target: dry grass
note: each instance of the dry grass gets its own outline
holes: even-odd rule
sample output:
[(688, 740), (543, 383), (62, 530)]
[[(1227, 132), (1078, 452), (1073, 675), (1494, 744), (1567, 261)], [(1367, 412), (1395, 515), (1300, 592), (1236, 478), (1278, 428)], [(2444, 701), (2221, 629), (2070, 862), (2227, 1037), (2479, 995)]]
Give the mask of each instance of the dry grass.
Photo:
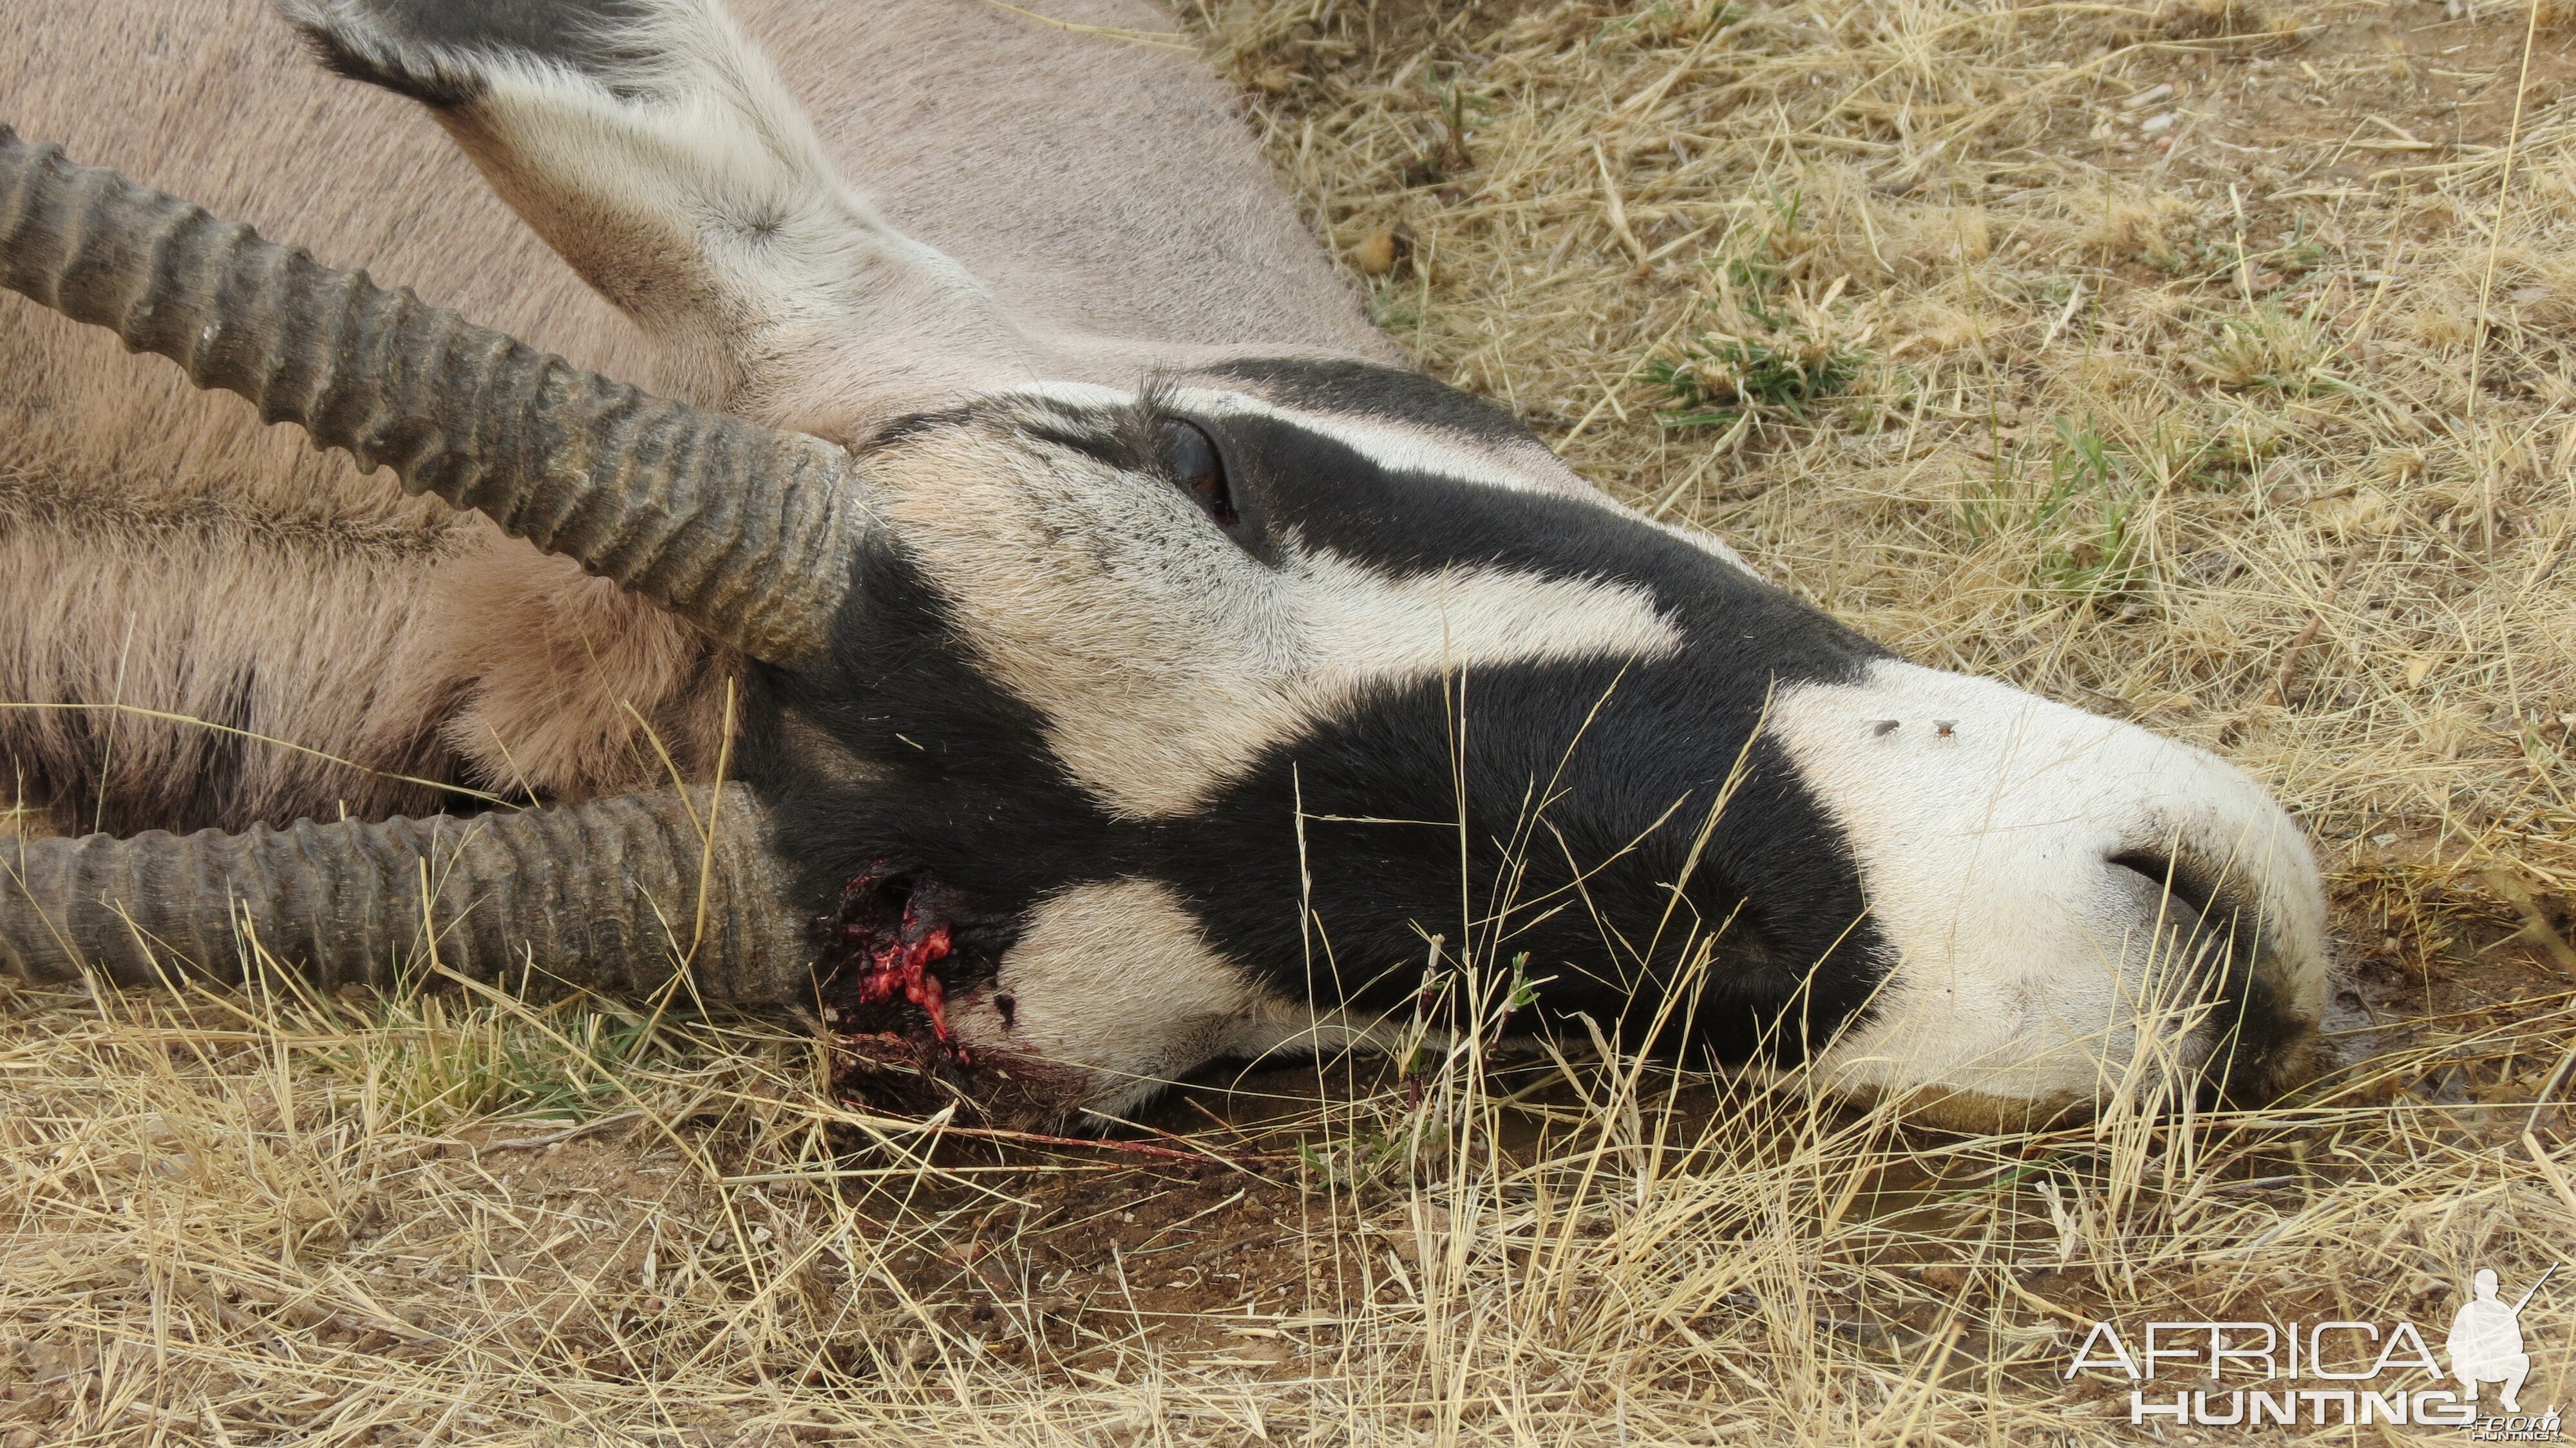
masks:
[[(1625, 1059), (1496, 1070), (1471, 1041), (1400, 1080), (1339, 1082), (1271, 1122), (1127, 1148), (995, 1143), (863, 1116), (816, 1094), (812, 1044), (747, 1027), (454, 996), (368, 1002), (110, 996), (10, 1000), (0, 1254), (11, 1442), (987, 1442), (1183, 1443), (2120, 1441), (2126, 1400), (2058, 1372), (2091, 1319), (2410, 1317), (2437, 1324), (2473, 1264), (2526, 1283), (2576, 1229), (2563, 1142), (2529, 1111), (2388, 1097), (2435, 1062), (2507, 1094), (2569, 1043), (2565, 1017), (2506, 1030), (2450, 1028), (2304, 1109), (2199, 1119), (2131, 1112), (2081, 1129), (1978, 1138), (1913, 1136), (1880, 1115), (1821, 1108), (1799, 1091), (1677, 1081)], [(2535, 1345), (2569, 1341), (2564, 1299), (2525, 1314)], [(2566, 1360), (2545, 1347), (2540, 1402), (2563, 1389)], [(1259, 1083), (1292, 1098), (1295, 1072)]]
[[(1618, 1059), (1495, 1077), (1474, 1049), (1359, 1082), (1266, 1072), (1269, 1105), (1203, 1089), (1158, 1115), (1164, 1155), (983, 1139), (868, 1118), (821, 1097), (810, 1043), (756, 1025), (458, 997), (369, 1002), (9, 995), (0, 1028), (0, 1443), (983, 1441), (1103, 1443), (2131, 1442), (2124, 1401), (2061, 1369), (2094, 1318), (2445, 1318), (2474, 1264), (2526, 1283), (2576, 1236), (2576, 1153), (2541, 1093), (2567, 1090), (2576, 1019), (2556, 966), (2576, 862), (2564, 749), (2576, 700), (2576, 383), (2562, 338), (2576, 315), (2576, 118), (2558, 8), (2405, 4), (1498, 4), (1212, 3), (1193, 32), (1256, 94), (1254, 119), (1386, 325), (1434, 371), (1516, 407), (1589, 476), (1650, 511), (1716, 528), (1784, 582), (1921, 660), (1993, 675), (2224, 750), (2303, 811), (2332, 870), (2357, 990), (2343, 1017), (2359, 1066), (2305, 1103), (2226, 1117), (2133, 1114), (2062, 1132), (1935, 1138), (1777, 1090), (1673, 1080)], [(2523, 1319), (2539, 1365), (2526, 1401), (2569, 1403), (2576, 1295), (2550, 1291)]]
[[(1279, 85), (1273, 144), (1342, 248), (1401, 224), (1412, 262), (1374, 288), (1378, 316), (1439, 373), (1513, 404), (1602, 485), (1647, 508), (1721, 531), (1796, 589), (1923, 661), (1989, 674), (2229, 750), (2299, 806), (2331, 850), (2393, 826), (2441, 854), (2450, 880), (2505, 859), (2557, 890), (2576, 868), (2556, 767), (2576, 686), (2576, 594), (2556, 574), (2576, 512), (2576, 393), (2562, 331), (2576, 316), (2576, 118), (2536, 87), (2499, 230), (2500, 154), (2449, 148), (2346, 150), (2369, 178), (2316, 177), (2326, 145), (2250, 156), (2187, 133), (2173, 155), (2136, 144), (2148, 111), (2184, 114), (2165, 134), (2217, 131), (2228, 108), (2352, 61), (2279, 42), (2176, 46), (2146, 11), (2043, 5), (1534, 6), (1499, 27), (1458, 12), (1449, 38), (1291, 81), (1273, 57), (1325, 54), (1358, 17), (1319, 28), (1312, 2), (1228, 25), (1238, 68)], [(1741, 410), (1673, 396), (1657, 364), (1708, 372), (1710, 347), (1841, 357), (1842, 386)], [(2349, 4), (2277, 12), (2310, 28), (2413, 13)], [(2351, 105), (2310, 128), (2389, 139)], [(2276, 698), (2283, 649), (2315, 620), (2310, 649)], [(2196, 93), (2126, 105), (2185, 69)], [(1447, 140), (1450, 111), (1469, 116), (1464, 143)], [(1440, 174), (1460, 143), (1474, 164)]]

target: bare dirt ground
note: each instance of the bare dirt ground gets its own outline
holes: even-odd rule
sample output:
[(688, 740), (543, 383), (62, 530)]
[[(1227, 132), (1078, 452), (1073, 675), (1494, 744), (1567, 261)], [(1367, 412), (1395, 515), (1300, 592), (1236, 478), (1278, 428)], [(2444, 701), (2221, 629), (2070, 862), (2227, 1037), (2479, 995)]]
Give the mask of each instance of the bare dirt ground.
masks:
[[(2565, 749), (2576, 708), (2576, 586), (2560, 569), (2576, 520), (2576, 34), (2563, 7), (2421, 4), (1574, 3), (1244, 0), (1190, 13), (1174, 33), (1067, 39), (1205, 48), (1380, 319), (1432, 372), (1510, 403), (1586, 474), (1648, 511), (1718, 530), (1772, 575), (1923, 661), (1990, 674), (2222, 750), (2301, 809), (2332, 876), (2347, 981), (2330, 1022), (2343, 1068), (2280, 1108), (2210, 1115), (2135, 1110), (2085, 1125), (1972, 1138), (1616, 1059), (1292, 1065), (1209, 1074), (1106, 1142), (1050, 1142), (885, 1118), (829, 1098), (811, 1042), (791, 1028), (585, 1001), (0, 997), (0, 1444), (942, 1441), (1218, 1444), (2133, 1442), (2123, 1379), (2062, 1369), (2095, 1319), (2416, 1320), (2435, 1332), (2474, 1265), (2526, 1284), (2576, 1242), (2576, 1132), (2558, 1109), (2576, 1051), (2576, 828)], [(2538, 1366), (2525, 1401), (2576, 1407), (2576, 1293), (2550, 1291), (2522, 1319)], [(2430, 1429), (2300, 1428), (2287, 1439), (2435, 1442)], [(2161, 1442), (2230, 1442), (2237, 1429), (2169, 1427)]]

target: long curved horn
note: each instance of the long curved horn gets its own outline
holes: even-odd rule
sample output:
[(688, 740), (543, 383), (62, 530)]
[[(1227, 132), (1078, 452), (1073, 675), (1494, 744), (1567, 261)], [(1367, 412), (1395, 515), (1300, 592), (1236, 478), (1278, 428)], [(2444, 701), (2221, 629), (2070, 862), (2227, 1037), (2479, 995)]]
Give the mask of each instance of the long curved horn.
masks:
[(805, 934), (787, 895), (787, 874), (768, 844), (766, 814), (744, 785), (680, 792), (665, 790), (516, 813), (251, 828), (247, 833), (32, 839), (0, 844), (0, 964), (35, 980), (64, 980), (89, 967), (132, 986), (190, 974), (237, 981), (250, 943), (325, 988), (352, 982), (382, 987), (417, 978), (432, 966), (515, 987), (527, 972), (607, 993), (647, 995), (668, 981), (684, 959), (702, 997), (745, 1004), (783, 1004), (810, 995)]
[(848, 452), (828, 442), (653, 397), (370, 281), (363, 272), (339, 271), (109, 169), (71, 164), (58, 146), (28, 144), (0, 123), (0, 284), (78, 320), (114, 329), (128, 348), (174, 359), (199, 388), (226, 388), (254, 402), (264, 420), (298, 422), (319, 445), (349, 451), (363, 467), (391, 466), (405, 488), (483, 512), (509, 531), (651, 599), (759, 659), (788, 664), (818, 653), (850, 579), (850, 561), (868, 521)]

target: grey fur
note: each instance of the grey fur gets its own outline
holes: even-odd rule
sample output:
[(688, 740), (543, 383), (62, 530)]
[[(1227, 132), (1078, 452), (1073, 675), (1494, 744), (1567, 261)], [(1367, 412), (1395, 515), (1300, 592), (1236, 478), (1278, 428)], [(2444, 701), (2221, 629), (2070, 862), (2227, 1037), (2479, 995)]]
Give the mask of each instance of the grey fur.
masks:
[[(771, 377), (741, 398), (601, 299), (529, 229), (413, 102), (324, 73), (264, 0), (20, 0), (0, 11), (0, 89), (14, 127), (347, 266), (358, 266), (575, 365), (846, 442), (891, 416), (952, 401), (991, 376), (1135, 384), (1148, 369), (1201, 356), (1296, 353), (1392, 358), (1280, 194), (1222, 90), (1188, 52), (1051, 27), (972, 0), (747, 0), (734, 8), (810, 115), (823, 152), (889, 227), (953, 259), (997, 314), (1030, 320), (998, 337), (968, 337), (972, 378), (948, 369), (914, 331), (862, 318), (856, 338), (827, 348), (847, 387)], [(483, 521), (413, 498), (144, 358), (117, 357), (83, 329), (16, 297), (0, 296), (0, 697), (18, 703), (135, 706), (240, 730), (220, 735), (164, 719), (0, 710), (0, 789), (27, 797), (59, 829), (217, 826), (437, 809), (442, 796), (410, 780), (448, 777), (571, 799), (660, 782), (648, 728), (689, 772), (712, 767), (727, 656), (647, 603), (536, 557)], [(1048, 13), (1105, 30), (1168, 31), (1169, 18), (1135, 0), (1071, 0)]]

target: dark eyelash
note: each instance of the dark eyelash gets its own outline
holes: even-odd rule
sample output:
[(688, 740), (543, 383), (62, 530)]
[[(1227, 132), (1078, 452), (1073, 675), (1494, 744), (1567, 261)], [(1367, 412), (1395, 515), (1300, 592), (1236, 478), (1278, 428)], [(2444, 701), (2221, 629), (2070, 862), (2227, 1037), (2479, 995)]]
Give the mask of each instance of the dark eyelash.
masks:
[[(1161, 438), (1167, 424), (1191, 422), (1172, 401), (1173, 386), (1159, 379), (1149, 382), (1140, 392), (1135, 403), (1127, 409), (1117, 429), (1123, 464), (1131, 470), (1163, 475)], [(1177, 486), (1181, 480), (1166, 477)]]

